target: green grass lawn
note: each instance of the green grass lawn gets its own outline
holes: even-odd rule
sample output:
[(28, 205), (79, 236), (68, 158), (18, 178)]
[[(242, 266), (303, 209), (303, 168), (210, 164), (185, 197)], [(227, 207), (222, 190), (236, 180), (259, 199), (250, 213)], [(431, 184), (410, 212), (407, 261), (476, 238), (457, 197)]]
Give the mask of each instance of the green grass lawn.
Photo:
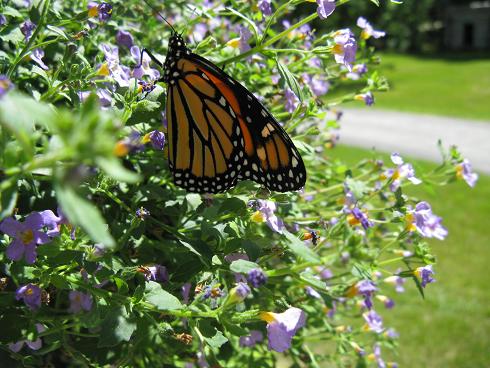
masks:
[(465, 118), (478, 119), (490, 121), (490, 57), (471, 60), (466, 60), (459, 58), (434, 58), (389, 54), (382, 54), (381, 74), (388, 78), (391, 88), (389, 93), (376, 93), (376, 107), (385, 109), (442, 115)]
[[(445, 241), (431, 241), (433, 252), (437, 257), (438, 262), (435, 268), (437, 282), (427, 286), (425, 301), (421, 298), (413, 285), (408, 285), (406, 293), (394, 295), (397, 304), (393, 310), (383, 313), (386, 325), (395, 327), (400, 334), (400, 343), (399, 356), (395, 358), (401, 367), (456, 368), (469, 367), (473, 368), (490, 366), (490, 234), (490, 177), (481, 175), (477, 186), (472, 189), (462, 182), (436, 189), (436, 194), (431, 194), (420, 186), (410, 192), (431, 203), (434, 212), (443, 218), (443, 223), (449, 230), (449, 235)], [(340, 158), (349, 163), (354, 163), (370, 155), (366, 150), (340, 146), (332, 151), (332, 156)], [(435, 165), (411, 159), (412, 163), (424, 168), (430, 168)]]

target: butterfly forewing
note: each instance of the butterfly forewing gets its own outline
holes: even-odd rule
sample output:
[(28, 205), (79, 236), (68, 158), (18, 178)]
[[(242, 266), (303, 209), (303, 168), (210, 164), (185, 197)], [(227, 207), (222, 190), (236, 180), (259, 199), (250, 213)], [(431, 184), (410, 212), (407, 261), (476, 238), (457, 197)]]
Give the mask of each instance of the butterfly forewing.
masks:
[[(221, 192), (233, 186), (241, 179), (250, 179), (264, 185), (269, 189), (282, 192), (296, 190), (304, 186), (306, 178), (306, 171), (300, 155), (286, 132), (256, 97), (237, 81), (209, 61), (181, 47), (180, 49), (170, 49), (165, 64), (165, 80), (169, 85), (167, 93), (167, 111), (169, 143), (169, 162), (176, 184), (192, 192), (211, 193)], [(179, 40), (171, 39), (170, 46), (181, 45)]]

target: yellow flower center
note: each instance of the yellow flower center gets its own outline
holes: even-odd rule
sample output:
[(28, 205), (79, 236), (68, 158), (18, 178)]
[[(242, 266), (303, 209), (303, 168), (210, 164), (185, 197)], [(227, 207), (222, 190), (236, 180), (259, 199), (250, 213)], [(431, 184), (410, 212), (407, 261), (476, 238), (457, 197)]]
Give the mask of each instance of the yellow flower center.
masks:
[(256, 223), (261, 223), (265, 221), (264, 216), (260, 211), (255, 211), (251, 216), (251, 221), (255, 222)]
[(91, 7), (88, 11), (88, 16), (90, 17), (94, 17), (98, 16), (99, 10), (98, 12), (98, 7), (96, 6)]
[(339, 325), (341, 326), (337, 326), (335, 329), (336, 332), (341, 333), (346, 331), (347, 329), (348, 328), (344, 325)]
[(369, 361), (375, 361), (376, 359), (376, 357), (374, 353), (372, 353), (368, 355), (367, 358)]
[(238, 48), (240, 43), (240, 38), (235, 38), (230, 40), (229, 40), (226, 45), (234, 48)]
[(400, 176), (400, 174), (398, 170), (395, 170), (392, 176), (392, 179), (395, 180), (399, 178)]
[(342, 45), (341, 44), (337, 44), (333, 46), (332, 51), (335, 54), (342, 55), (344, 53), (344, 49)]
[(100, 67), (98, 71), (97, 70), (97, 75), (105, 76), (109, 76), (110, 75), (110, 71), (107, 63), (103, 63)]
[(413, 271), (413, 273), (416, 277), (420, 279), (421, 277), (421, 267), (418, 268)]
[(25, 292), (26, 295), (29, 296), (33, 294), (34, 292), (32, 288), (28, 288)]
[(34, 235), (32, 230), (29, 229), (20, 233), (20, 238), (24, 245), (30, 244), (34, 239)]
[(364, 29), (361, 33), (360, 37), (362, 37), (360, 38), (366, 40), (370, 38), (370, 34), (365, 30)]
[(351, 298), (357, 295), (358, 293), (358, 289), (356, 284), (354, 284), (345, 292), (345, 296), (349, 298)]
[(359, 218), (358, 220), (353, 214), (349, 214), (348, 216), (347, 214), (347, 220), (350, 225), (353, 226), (360, 224)]
[(116, 156), (121, 157), (125, 156), (128, 154), (129, 150), (129, 148), (127, 144), (123, 141), (118, 141), (120, 142), (117, 142), (114, 148), (113, 152)]
[(142, 139), (142, 143), (145, 144), (149, 143), (151, 141), (150, 137), (150, 133), (148, 133), (144, 135)]
[(460, 165), (457, 165), (456, 170), (456, 176), (458, 179), (462, 179), (463, 177), (463, 167), (460, 163)]
[(7, 80), (0, 80), (0, 88), (5, 90), (9, 88), (10, 86), (10, 81), (6, 79)]
[(276, 321), (275, 317), (275, 313), (271, 312), (260, 312), (259, 317), (259, 318), (268, 323), (271, 323)]

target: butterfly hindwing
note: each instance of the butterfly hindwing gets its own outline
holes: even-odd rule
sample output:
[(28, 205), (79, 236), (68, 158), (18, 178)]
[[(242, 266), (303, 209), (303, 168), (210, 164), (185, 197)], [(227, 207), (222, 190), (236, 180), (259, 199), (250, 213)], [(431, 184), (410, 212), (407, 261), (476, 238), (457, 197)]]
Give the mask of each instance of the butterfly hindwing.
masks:
[(305, 186), (306, 172), (301, 156), (285, 131), (259, 100), (242, 85), (210, 61), (191, 52), (176, 41), (171, 39), (169, 52), (165, 64), (165, 80), (168, 84), (167, 97), (167, 112), (169, 143), (169, 163), (174, 176), (175, 183), (191, 192), (214, 193), (223, 191), (233, 186), (241, 179), (250, 179), (264, 185), (271, 190), (283, 192), (297, 190)]

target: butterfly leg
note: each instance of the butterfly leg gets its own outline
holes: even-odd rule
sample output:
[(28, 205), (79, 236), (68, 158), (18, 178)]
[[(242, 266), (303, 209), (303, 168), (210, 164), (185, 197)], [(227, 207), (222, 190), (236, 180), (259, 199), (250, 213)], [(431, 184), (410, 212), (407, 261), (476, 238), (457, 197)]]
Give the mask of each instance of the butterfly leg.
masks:
[(138, 66), (136, 67), (140, 67), (142, 64), (143, 54), (145, 53), (149, 56), (151, 60), (157, 64), (160, 68), (163, 68), (163, 63), (158, 60), (152, 53), (145, 48), (144, 47), (141, 51), (140, 56), (140, 62)]

